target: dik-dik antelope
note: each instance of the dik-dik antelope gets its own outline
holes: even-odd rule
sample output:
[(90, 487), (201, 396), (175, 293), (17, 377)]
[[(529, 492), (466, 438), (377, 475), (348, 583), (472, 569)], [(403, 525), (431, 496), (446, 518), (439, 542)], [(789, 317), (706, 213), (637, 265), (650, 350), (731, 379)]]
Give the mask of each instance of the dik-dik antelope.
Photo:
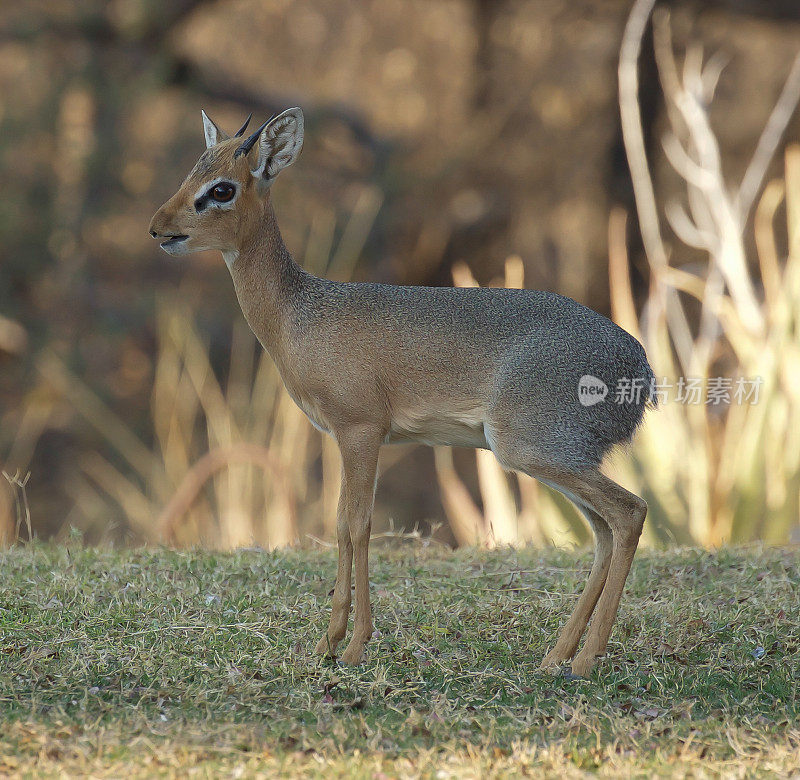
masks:
[[(278, 115), (244, 139), (247, 123), (231, 138), (203, 113), (206, 150), (180, 187), (152, 218), (150, 233), (172, 257), (202, 250), (221, 250), (243, 312), (255, 335), (277, 364), (288, 392), (316, 427), (333, 436), (341, 452), (342, 475), (337, 524), (339, 559), (329, 627), (315, 650), (332, 656), (346, 633), (351, 602), (351, 572), (355, 562), (355, 615), (353, 635), (340, 660), (347, 664), (359, 663), (373, 631), (368, 576), (368, 548), (380, 445), (410, 441), (491, 449), (503, 467), (524, 472), (567, 495), (584, 514), (596, 537), (595, 556), (586, 586), (555, 645), (542, 662), (542, 668), (555, 668), (571, 658), (573, 675), (587, 675), (606, 647), (646, 514), (647, 504), (603, 475), (597, 468), (612, 446), (630, 440), (647, 406), (653, 375), (641, 344), (611, 321), (568, 298), (548, 292), (512, 289), (407, 287), (367, 283), (338, 283), (311, 275), (296, 264), (283, 242), (270, 199), (270, 188), (280, 172), (298, 158), (303, 142), (303, 113), (296, 107)], [(620, 404), (611, 397), (593, 404), (580, 402), (578, 384), (586, 374), (614, 388), (623, 379), (647, 390)], [(594, 617), (580, 653), (575, 652), (593, 613)]]

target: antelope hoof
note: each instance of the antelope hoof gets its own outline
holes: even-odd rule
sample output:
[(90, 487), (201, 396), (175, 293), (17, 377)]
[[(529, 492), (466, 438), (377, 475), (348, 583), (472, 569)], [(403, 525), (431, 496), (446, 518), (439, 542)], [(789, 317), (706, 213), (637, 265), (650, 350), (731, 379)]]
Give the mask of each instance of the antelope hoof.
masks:
[(573, 659), (571, 669), (573, 675), (579, 677), (589, 677), (595, 665), (598, 656), (592, 652), (587, 653), (584, 649)]
[(539, 669), (540, 671), (555, 674), (560, 670), (560, 668), (564, 661), (568, 660), (554, 648), (545, 657), (541, 663)]
[(318, 643), (315, 649), (315, 654), (325, 657), (335, 657), (335, 652), (338, 641), (330, 640), (326, 633)]
[(352, 640), (339, 660), (346, 665), (358, 665), (362, 663), (364, 655), (364, 643), (355, 643)]

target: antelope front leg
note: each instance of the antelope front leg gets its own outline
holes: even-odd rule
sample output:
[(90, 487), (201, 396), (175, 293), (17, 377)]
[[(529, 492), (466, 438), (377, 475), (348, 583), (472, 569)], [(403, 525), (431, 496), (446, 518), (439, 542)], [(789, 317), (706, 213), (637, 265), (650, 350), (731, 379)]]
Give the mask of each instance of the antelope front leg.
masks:
[(344, 637), (346, 633), (351, 601), (351, 580), (353, 556), (353, 548), (346, 513), (346, 508), (344, 500), (345, 492), (342, 488), (337, 513), (337, 533), (339, 556), (336, 580), (332, 597), (332, 610), (328, 630), (317, 645), (315, 652), (320, 655), (326, 655), (335, 656), (337, 645)]
[(342, 457), (342, 492), (355, 564), (355, 614), (353, 636), (340, 661), (346, 664), (357, 664), (361, 662), (365, 645), (371, 636), (373, 630), (369, 589), (368, 554), (377, 469), (378, 451), (382, 437), (379, 430), (360, 428), (347, 431), (336, 435)]

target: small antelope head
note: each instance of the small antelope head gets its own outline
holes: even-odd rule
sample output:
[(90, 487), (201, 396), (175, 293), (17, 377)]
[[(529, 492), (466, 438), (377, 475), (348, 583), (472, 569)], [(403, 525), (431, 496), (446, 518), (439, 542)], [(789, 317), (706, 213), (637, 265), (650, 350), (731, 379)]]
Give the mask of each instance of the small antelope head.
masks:
[(150, 235), (161, 241), (161, 248), (170, 255), (179, 256), (202, 250), (219, 250), (224, 253), (237, 251), (237, 237), (246, 232), (250, 220), (258, 219), (272, 183), (280, 171), (296, 160), (302, 148), (304, 123), (301, 108), (291, 108), (270, 120), (248, 137), (244, 136), (250, 117), (233, 137), (228, 136), (202, 111), (207, 148), (178, 190), (153, 216), (149, 229)]

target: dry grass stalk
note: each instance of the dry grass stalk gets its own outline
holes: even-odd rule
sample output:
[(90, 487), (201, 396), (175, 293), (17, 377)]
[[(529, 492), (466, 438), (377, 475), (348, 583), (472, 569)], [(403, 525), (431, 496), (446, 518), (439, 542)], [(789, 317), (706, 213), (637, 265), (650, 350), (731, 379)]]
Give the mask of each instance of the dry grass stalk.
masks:
[(26, 351), (28, 344), (28, 337), (26, 329), (18, 323), (0, 314), (0, 350), (17, 355)]
[[(677, 66), (670, 38), (668, 13), (654, 15), (654, 46), (671, 126), (664, 139), (665, 154), (686, 185), (686, 204), (668, 203), (665, 212), (673, 231), (685, 243), (705, 253), (707, 261), (700, 274), (672, 267), (661, 235), (649, 169), (642, 157), (642, 130), (633, 79), (641, 41), (628, 40), (620, 59), (620, 96), (623, 125), (652, 282), (641, 330), (657, 375), (674, 386), (679, 376), (698, 378), (705, 384), (715, 373), (730, 378), (764, 379), (758, 404), (729, 402), (721, 405), (665, 403), (657, 414), (650, 415), (634, 447), (635, 461), (614, 464), (622, 481), (643, 491), (651, 504), (651, 527), (665, 539), (709, 545), (760, 538), (785, 542), (797, 521), (800, 478), (798, 443), (800, 420), (800, 343), (793, 320), (800, 304), (800, 212), (800, 149), (787, 151), (785, 182), (768, 183), (754, 217), (759, 272), (747, 258), (744, 236), (753, 203), (784, 130), (800, 98), (800, 56), (794, 62), (784, 88), (739, 187), (730, 188), (724, 177), (719, 147), (709, 120), (709, 108), (723, 65), (718, 57), (705, 62), (698, 46), (688, 49), (682, 68)], [(613, 310), (622, 325), (635, 332), (622, 217), (613, 214), (610, 226), (610, 267)], [(774, 217), (785, 193), (789, 252), (783, 263), (778, 256)], [(626, 35), (641, 37), (653, 2), (636, 2)], [(697, 299), (700, 314), (696, 328), (688, 329), (681, 295)]]
[(287, 476), (284, 471), (277, 463), (269, 450), (264, 447), (246, 442), (240, 442), (227, 448), (218, 448), (207, 453), (190, 468), (170, 501), (164, 509), (158, 521), (161, 537), (169, 544), (174, 544), (179, 537), (177, 525), (197, 500), (205, 484), (212, 476), (235, 463), (254, 463), (261, 467), (281, 494), (288, 509), (288, 520), (283, 529), (284, 539), (282, 543), (276, 541), (276, 546), (284, 546), (297, 540), (296, 511), (294, 497), (287, 483)]
[(20, 529), (24, 521), (25, 527), (28, 535), (28, 539), (33, 539), (33, 533), (31, 523), (31, 515), (27, 491), (27, 487), (30, 477), (30, 472), (26, 473), (24, 477), (18, 471), (11, 475), (7, 471), (2, 471), (3, 476), (7, 482), (12, 488), (14, 494), (16, 509), (16, 527), (14, 530), (14, 538), (19, 538)]

